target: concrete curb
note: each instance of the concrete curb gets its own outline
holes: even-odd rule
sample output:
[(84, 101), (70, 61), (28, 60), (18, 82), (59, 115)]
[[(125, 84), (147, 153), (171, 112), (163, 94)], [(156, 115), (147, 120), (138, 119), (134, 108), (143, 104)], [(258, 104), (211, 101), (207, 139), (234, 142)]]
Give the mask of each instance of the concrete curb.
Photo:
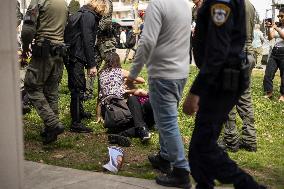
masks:
[[(87, 189), (148, 189), (163, 189), (168, 188), (161, 186), (157, 185), (154, 180), (150, 180), (128, 177), (119, 176), (101, 173), (88, 171), (77, 170), (69, 168), (66, 168), (49, 165), (27, 161), (25, 161), (24, 164), (25, 180), (24, 189)], [(221, 188), (224, 189), (231, 189), (229, 188)]]

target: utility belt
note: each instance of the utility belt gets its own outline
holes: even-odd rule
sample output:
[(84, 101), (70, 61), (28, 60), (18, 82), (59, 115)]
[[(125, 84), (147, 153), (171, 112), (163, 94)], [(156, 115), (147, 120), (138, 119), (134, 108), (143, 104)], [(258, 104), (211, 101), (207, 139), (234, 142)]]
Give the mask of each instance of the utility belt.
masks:
[(273, 47), (272, 51), (272, 55), (280, 55), (284, 56), (284, 47)]
[[(229, 63), (229, 65), (231, 65), (223, 69), (222, 80), (222, 88), (224, 91), (235, 92), (242, 92), (249, 87), (250, 79), (250, 66), (251, 68), (249, 61), (246, 59), (240, 59)], [(228, 60), (231, 61), (233, 60)]]
[(69, 46), (63, 43), (61, 44), (53, 44), (48, 40), (45, 39), (41, 42), (39, 42), (32, 45), (32, 55), (35, 57), (48, 58), (46, 57), (53, 56), (58, 56), (65, 57), (69, 55)]

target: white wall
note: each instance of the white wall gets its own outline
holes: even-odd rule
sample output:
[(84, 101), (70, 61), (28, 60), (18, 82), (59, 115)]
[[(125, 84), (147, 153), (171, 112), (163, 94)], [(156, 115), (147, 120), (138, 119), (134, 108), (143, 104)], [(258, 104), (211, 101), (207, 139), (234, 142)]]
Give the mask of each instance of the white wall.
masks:
[(0, 13), (0, 21), (1, 25), (0, 30), (0, 92), (0, 189), (21, 189), (23, 186), (23, 136), (21, 118), (20, 101), (19, 67), (16, 48), (16, 1), (6, 0), (1, 0)]

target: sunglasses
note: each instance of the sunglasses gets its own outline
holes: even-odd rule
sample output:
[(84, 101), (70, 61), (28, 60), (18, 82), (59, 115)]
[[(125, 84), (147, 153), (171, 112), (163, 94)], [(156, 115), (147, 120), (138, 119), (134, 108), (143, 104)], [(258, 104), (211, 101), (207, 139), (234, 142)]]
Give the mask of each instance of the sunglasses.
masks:
[(284, 17), (284, 15), (278, 15), (277, 17), (281, 19)]

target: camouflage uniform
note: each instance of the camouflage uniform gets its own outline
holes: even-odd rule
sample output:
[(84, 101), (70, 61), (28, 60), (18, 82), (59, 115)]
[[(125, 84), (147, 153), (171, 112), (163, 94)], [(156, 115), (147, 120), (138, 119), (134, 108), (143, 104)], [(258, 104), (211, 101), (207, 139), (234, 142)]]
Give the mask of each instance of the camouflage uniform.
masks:
[[(229, 114), (229, 120), (225, 123), (224, 132), (224, 141), (227, 147), (233, 151), (238, 151), (239, 147), (251, 151), (256, 151), (257, 146), (256, 137), (256, 131), (254, 123), (255, 121), (254, 117), (254, 113), (251, 95), (251, 86), (249, 86), (243, 93), (240, 97), (236, 106), (236, 109), (237, 110), (233, 109)], [(247, 37), (245, 45), (246, 50), (248, 58), (247, 58), (251, 65), (250, 76), (255, 63), (255, 60), (253, 54), (253, 49), (252, 45), (255, 16), (255, 10), (253, 6), (249, 1), (250, 0), (245, 0), (246, 10), (246, 19)], [(241, 134), (242, 136), (239, 135), (236, 125), (236, 110), (237, 111), (243, 122)]]
[(20, 25), (23, 18), (23, 15), (20, 10), (20, 4), (17, 0), (16, 15), (17, 13), (17, 26), (19, 26)]
[[(99, 23), (99, 30), (97, 36), (96, 46), (95, 47), (96, 55), (95, 59), (97, 63), (97, 69), (99, 69), (108, 52), (113, 52), (117, 49), (115, 48), (116, 44), (116, 40), (114, 36), (112, 25), (112, 19), (113, 7), (112, 0), (108, 0), (109, 6), (109, 12), (107, 15), (103, 16)], [(86, 95), (89, 96), (93, 96), (94, 81), (95, 77), (89, 77), (88, 75), (86, 82)]]
[[(34, 38), (35, 44), (33, 49), (31, 63), (29, 64), (25, 78), (25, 87), (30, 101), (31, 101), (40, 117), (44, 121), (45, 131), (42, 136), (44, 137), (44, 142), (49, 143), (56, 140), (58, 134), (62, 133), (64, 129), (59, 120), (58, 99), (58, 89), (63, 73), (63, 62), (62, 53), (59, 53), (56, 49), (60, 50), (63, 46), (63, 36), (68, 14), (67, 3), (63, 0), (32, 0), (25, 15), (22, 32), (23, 52), (28, 52), (29, 45)], [(47, 41), (49, 45), (47, 46)]]

